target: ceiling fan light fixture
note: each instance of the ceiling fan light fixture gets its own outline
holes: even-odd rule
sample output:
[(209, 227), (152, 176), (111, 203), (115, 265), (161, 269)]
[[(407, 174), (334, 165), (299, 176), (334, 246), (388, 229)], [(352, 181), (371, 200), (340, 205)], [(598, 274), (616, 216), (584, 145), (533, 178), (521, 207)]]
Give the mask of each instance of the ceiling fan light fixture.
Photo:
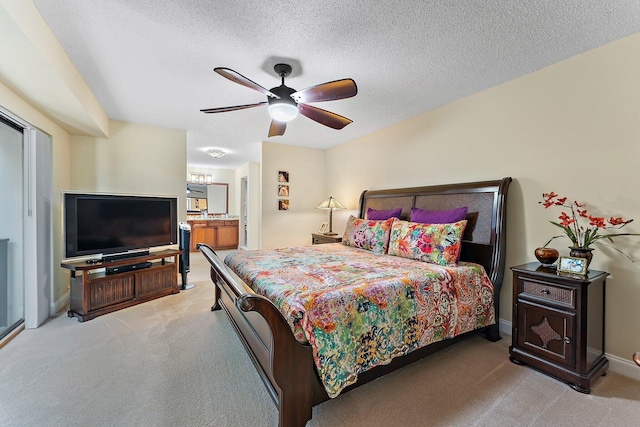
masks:
[(298, 114), (298, 109), (296, 103), (290, 103), (285, 100), (276, 100), (278, 101), (271, 102), (268, 108), (268, 112), (272, 119), (281, 122), (288, 122), (296, 118)]
[(207, 149), (207, 154), (214, 158), (219, 158), (223, 157), (226, 153), (226, 152), (220, 149), (209, 149), (208, 151)]

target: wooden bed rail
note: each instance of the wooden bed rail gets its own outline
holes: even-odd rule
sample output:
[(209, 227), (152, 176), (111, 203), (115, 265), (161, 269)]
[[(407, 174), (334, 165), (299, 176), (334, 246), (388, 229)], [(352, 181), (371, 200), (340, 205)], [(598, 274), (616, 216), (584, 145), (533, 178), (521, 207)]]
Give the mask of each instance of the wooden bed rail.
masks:
[[(248, 292), (246, 291), (253, 292), (249, 289), (246, 289), (233, 278), (231, 276), (232, 272), (217, 255), (217, 253), (208, 245), (199, 242), (196, 247), (205, 257), (213, 268), (224, 277), (230, 288), (234, 293), (236, 297), (238, 297)], [(215, 284), (215, 279), (213, 278)]]
[[(211, 278), (216, 288), (216, 301), (211, 311), (224, 309), (241, 341), (249, 354), (272, 399), (278, 408), (280, 426), (302, 426), (311, 418), (311, 408), (313, 404), (313, 391), (308, 384), (319, 381), (313, 362), (311, 346), (297, 341), (291, 331), (290, 327), (282, 314), (269, 300), (257, 294), (247, 286), (242, 281), (234, 272), (229, 269), (210, 246), (200, 243), (195, 246), (205, 257), (211, 265)], [(268, 333), (260, 333), (254, 326), (259, 323), (255, 320), (248, 322), (243, 313), (256, 313), (268, 324)], [(252, 333), (247, 335), (247, 329)]]

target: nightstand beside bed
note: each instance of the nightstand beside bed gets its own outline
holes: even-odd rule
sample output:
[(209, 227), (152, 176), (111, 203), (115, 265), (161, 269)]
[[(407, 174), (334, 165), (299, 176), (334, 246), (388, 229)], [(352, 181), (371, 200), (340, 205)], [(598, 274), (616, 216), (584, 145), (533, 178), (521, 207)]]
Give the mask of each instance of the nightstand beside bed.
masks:
[(559, 275), (554, 267), (544, 267), (537, 262), (527, 264), (511, 267), (513, 274), (513, 305), (512, 344), (509, 349), (511, 361), (518, 364), (526, 364), (569, 384), (574, 390), (584, 393), (590, 393), (592, 384), (601, 376), (605, 375), (610, 363), (604, 355), (604, 314), (605, 280), (609, 273), (590, 269), (585, 276), (571, 276)]

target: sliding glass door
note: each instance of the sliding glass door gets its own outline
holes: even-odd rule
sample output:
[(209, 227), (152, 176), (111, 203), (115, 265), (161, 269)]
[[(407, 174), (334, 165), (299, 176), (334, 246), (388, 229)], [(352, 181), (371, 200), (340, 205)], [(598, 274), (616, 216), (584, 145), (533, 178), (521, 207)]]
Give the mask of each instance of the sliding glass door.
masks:
[(24, 251), (23, 232), (24, 228), (23, 207), (23, 153), (24, 145), (23, 128), (0, 116), (0, 204), (2, 208), (0, 212), (0, 340), (24, 322), (25, 305), (24, 298), (24, 264), (23, 255)]

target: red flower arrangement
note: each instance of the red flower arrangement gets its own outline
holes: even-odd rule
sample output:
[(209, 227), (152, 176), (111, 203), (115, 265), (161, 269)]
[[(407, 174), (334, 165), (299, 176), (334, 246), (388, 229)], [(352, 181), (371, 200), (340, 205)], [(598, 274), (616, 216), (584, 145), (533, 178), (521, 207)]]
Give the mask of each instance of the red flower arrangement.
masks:
[[(603, 244), (612, 248), (626, 257), (633, 261), (633, 258), (613, 246), (614, 241), (614, 237), (634, 235), (636, 236), (640, 235), (635, 233), (614, 233), (600, 234), (603, 230), (620, 229), (633, 221), (633, 219), (625, 220), (620, 217), (611, 217), (607, 220), (603, 217), (595, 217), (587, 213), (586, 204), (575, 202), (567, 204), (567, 197), (558, 198), (558, 194), (552, 192), (543, 194), (543, 201), (541, 203), (546, 209), (553, 206), (561, 206), (570, 210), (570, 214), (564, 211), (562, 211), (559, 217), (560, 222), (552, 221), (549, 222), (563, 230), (564, 234), (551, 237), (542, 247), (546, 247), (553, 239), (561, 237), (568, 237), (576, 248), (590, 249), (591, 245), (595, 243)], [(584, 226), (580, 224), (581, 219), (584, 222), (588, 221), (588, 226)], [(606, 244), (599, 240), (605, 239), (612, 244)]]

